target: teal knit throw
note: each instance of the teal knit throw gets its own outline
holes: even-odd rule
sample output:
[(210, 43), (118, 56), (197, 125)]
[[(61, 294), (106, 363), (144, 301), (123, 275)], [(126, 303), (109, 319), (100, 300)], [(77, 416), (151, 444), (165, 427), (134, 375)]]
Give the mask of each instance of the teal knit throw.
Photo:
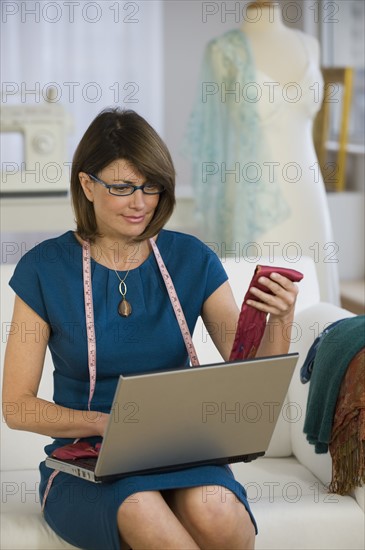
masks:
[(310, 383), (304, 427), (308, 442), (315, 445), (315, 453), (326, 453), (331, 439), (332, 426), (336, 403), (342, 381), (348, 366), (352, 359), (365, 345), (365, 315), (345, 319), (327, 333), (320, 344), (316, 354)]

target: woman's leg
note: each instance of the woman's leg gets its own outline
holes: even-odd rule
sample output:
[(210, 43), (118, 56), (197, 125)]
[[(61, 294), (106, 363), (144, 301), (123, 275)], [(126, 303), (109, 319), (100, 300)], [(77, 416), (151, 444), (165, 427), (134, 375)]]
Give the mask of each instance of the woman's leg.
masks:
[(255, 542), (255, 529), (247, 510), (238, 498), (229, 490), (221, 486), (203, 486), (165, 492), (167, 502), (179, 520), (201, 549), (218, 550), (228, 549), (253, 550)]
[(162, 496), (160, 492), (156, 491), (147, 491), (134, 494), (123, 502), (119, 508), (117, 516), (118, 528), (123, 541), (122, 548), (125, 548), (125, 542), (134, 550), (149, 550), (174, 549), (195, 550), (199, 549), (193, 538), (175, 515)]

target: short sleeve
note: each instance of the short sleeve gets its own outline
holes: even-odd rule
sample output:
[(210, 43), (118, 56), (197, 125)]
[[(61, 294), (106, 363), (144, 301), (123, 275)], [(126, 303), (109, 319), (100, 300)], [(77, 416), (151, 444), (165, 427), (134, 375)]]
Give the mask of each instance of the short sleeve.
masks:
[(207, 268), (206, 284), (205, 286), (204, 301), (218, 289), (222, 284), (228, 280), (227, 274), (221, 262), (216, 253), (212, 250), (206, 245), (203, 245), (205, 249)]
[(42, 268), (42, 264), (39, 253), (38, 247), (36, 247), (25, 254), (18, 263), (15, 269), (14, 273), (9, 282), (10, 286), (18, 296), (46, 322), (49, 323), (49, 320), (44, 298), (44, 293), (42, 289), (40, 280), (39, 273)]
[(186, 316), (190, 318), (191, 326), (195, 326), (196, 319), (201, 313), (204, 303), (228, 278), (224, 268), (215, 250), (195, 236), (173, 231), (164, 230), (160, 235), (157, 243), (164, 261), (174, 284), (178, 296)]

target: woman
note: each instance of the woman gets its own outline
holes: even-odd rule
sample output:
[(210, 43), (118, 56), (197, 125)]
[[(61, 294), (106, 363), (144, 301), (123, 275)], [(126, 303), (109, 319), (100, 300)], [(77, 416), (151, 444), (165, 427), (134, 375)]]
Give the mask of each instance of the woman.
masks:
[[(208, 247), (194, 237), (162, 229), (173, 211), (175, 174), (170, 155), (164, 143), (147, 122), (134, 112), (109, 109), (97, 116), (84, 135), (74, 156), (71, 178), (71, 189), (77, 229), (38, 245), (21, 259), (10, 282), (16, 294), (13, 322), (24, 327), (38, 327), (41, 338), (22, 338), (22, 330), (10, 336), (6, 351), (3, 401), (18, 403), (19, 415), (6, 419), (10, 427), (48, 435), (55, 440), (45, 448), (47, 455), (78, 437), (95, 444), (102, 438), (119, 374), (180, 367), (188, 363), (187, 351), (151, 246), (151, 237), (156, 243), (173, 281), (191, 333), (200, 314), (207, 326), (236, 327), (239, 312), (220, 261)], [(229, 467), (209, 465), (162, 474), (133, 476), (99, 486), (91, 499), (89, 482), (60, 472), (51, 483), (44, 509), (45, 519), (57, 534), (75, 546), (88, 549), (161, 548), (253, 548), (256, 525), (248, 504), (244, 488), (235, 481)], [(288, 352), (288, 324), (292, 322), (297, 289), (286, 277), (278, 276), (262, 281), (274, 294), (253, 290), (258, 300), (250, 302), (252, 306), (270, 314), (269, 323), (285, 325), (285, 338), (280, 335), (270, 342), (268, 326), (258, 351), (261, 356)], [(88, 343), (83, 282), (83, 254), (88, 242), (90, 251), (93, 304), (86, 300), (94, 315), (97, 373), (95, 389), (91, 400), (88, 363)], [(52, 354), (54, 365), (54, 405), (38, 397), (37, 393), (47, 344)], [(212, 337), (224, 360), (228, 360), (233, 343), (234, 329), (222, 338), (216, 330)], [(42, 500), (52, 471), (40, 463)], [(207, 484), (225, 488), (207, 499), (201, 498)], [(37, 415), (22, 417), (21, 410), (37, 410)]]

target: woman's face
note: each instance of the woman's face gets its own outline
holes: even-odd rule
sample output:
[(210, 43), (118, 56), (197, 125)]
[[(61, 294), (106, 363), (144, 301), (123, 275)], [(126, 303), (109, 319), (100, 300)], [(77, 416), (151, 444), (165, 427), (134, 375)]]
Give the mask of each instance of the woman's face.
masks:
[[(86, 173), (80, 172), (79, 177), (86, 197), (93, 203), (98, 231), (105, 236), (117, 239), (132, 239), (141, 235), (152, 219), (159, 200), (159, 195), (146, 195), (140, 190), (135, 191), (132, 195), (124, 196), (115, 196), (109, 193), (108, 189), (93, 180)], [(93, 174), (107, 184), (131, 183), (138, 186), (146, 182), (144, 177), (127, 161), (122, 158), (113, 162), (97, 174)]]

